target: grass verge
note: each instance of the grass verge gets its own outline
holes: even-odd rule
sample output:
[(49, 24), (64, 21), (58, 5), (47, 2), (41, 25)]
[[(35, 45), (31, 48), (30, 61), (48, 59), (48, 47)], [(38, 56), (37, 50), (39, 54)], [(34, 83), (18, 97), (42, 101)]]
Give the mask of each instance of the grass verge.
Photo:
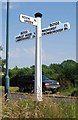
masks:
[(59, 92), (65, 96), (71, 96), (72, 93), (76, 90), (78, 90), (78, 87), (70, 87), (70, 88), (62, 90)]
[[(10, 92), (17, 92), (19, 89), (19, 87), (10, 87)], [(0, 92), (3, 91), (4, 93), (4, 86), (0, 86)]]
[(24, 100), (20, 99), (15, 101), (13, 100), (9, 101), (8, 103), (3, 100), (3, 118), (20, 118), (18, 119), (24, 118), (22, 119), (27, 118), (78, 118), (78, 113), (77, 115), (78, 109), (78, 104), (77, 104), (75, 100), (75, 102), (73, 101), (68, 102), (65, 100), (57, 102), (58, 101), (53, 101), (52, 99), (44, 97), (42, 102), (38, 102), (34, 101), (32, 97), (31, 97), (26, 100)]

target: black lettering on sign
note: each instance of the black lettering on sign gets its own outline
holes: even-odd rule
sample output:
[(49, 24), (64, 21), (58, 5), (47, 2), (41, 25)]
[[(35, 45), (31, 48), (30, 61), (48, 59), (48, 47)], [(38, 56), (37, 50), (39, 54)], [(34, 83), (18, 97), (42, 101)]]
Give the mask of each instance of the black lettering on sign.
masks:
[(59, 21), (57, 22), (52, 23), (51, 22), (50, 27), (57, 25), (61, 24), (60, 23)]
[(21, 17), (27, 20), (30, 20), (30, 18), (25, 16), (23, 16)]
[(33, 24), (33, 22), (28, 20), (24, 20), (24, 22)]
[(22, 36), (17, 36), (16, 39), (19, 39), (24, 37), (24, 35), (20, 35)]
[(68, 28), (64, 28), (64, 30), (68, 30)]
[(24, 34), (28, 33), (30, 31), (27, 30), (25, 31), (24, 31), (20, 33), (21, 35)]
[(47, 28), (42, 30), (42, 32), (48, 32), (52, 30), (56, 29), (56, 25), (55, 27)]
[(31, 33), (27, 33), (29, 34), (25, 34), (25, 38), (27, 36), (31, 36), (33, 34)]
[(68, 25), (66, 24), (64, 24), (64, 27), (68, 27)]

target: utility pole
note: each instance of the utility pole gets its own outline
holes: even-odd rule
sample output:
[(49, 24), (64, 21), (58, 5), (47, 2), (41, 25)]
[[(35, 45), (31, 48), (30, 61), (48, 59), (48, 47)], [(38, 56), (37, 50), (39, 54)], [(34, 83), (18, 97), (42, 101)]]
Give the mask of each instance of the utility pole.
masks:
[(6, 70), (5, 83), (5, 100), (8, 101), (10, 96), (9, 85), (10, 84), (8, 70), (8, 60), (9, 46), (9, 0), (7, 0), (7, 10), (6, 23)]

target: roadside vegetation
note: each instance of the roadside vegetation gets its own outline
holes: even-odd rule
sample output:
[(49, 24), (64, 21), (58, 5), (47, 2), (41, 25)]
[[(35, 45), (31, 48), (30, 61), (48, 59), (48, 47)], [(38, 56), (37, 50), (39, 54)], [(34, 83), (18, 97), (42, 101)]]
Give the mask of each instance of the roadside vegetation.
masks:
[(43, 98), (43, 101), (42, 102), (38, 102), (34, 101), (35, 100), (31, 97), (29, 98), (24, 100), (20, 99), (15, 101), (13, 100), (12, 100), (7, 103), (4, 100), (3, 103), (3, 115), (2, 113), (3, 118), (21, 118), (19, 119), (24, 118), (22, 119), (27, 118), (78, 118), (78, 105), (76, 101), (70, 100), (70, 102), (68, 101), (67, 103), (66, 99), (64, 100), (57, 101), (55, 100), (53, 101), (51, 97), (51, 99), (49, 98)]
[[(10, 92), (13, 93), (14, 93), (19, 91), (19, 87), (10, 87)], [(4, 86), (0, 86), (0, 92), (4, 92), (5, 89)]]
[[(73, 86), (69, 87), (68, 89), (61, 90), (60, 93), (61, 94), (65, 96), (73, 96), (78, 97), (78, 87), (71, 87)], [(77, 91), (76, 95), (75, 92), (75, 91)]]
[[(49, 66), (45, 65), (42, 65), (42, 69), (43, 73), (44, 74), (50, 79), (58, 80), (61, 86), (59, 90), (59, 92), (65, 95), (73, 95), (71, 94), (75, 92), (73, 91), (77, 91), (74, 93), (77, 93), (78, 91), (78, 86), (77, 88), (78, 84), (78, 63), (72, 60), (67, 60), (65, 61), (64, 61), (60, 64), (50, 64)], [(9, 69), (9, 73), (10, 81), (11, 83), (11, 80), (14, 85), (15, 86), (13, 90), (12, 86), (11, 89), (10, 87), (11, 91), (15, 92), (20, 90), (17, 89), (18, 86), (15, 84), (19, 84), (18, 81), (18, 80), (22, 78), (22, 80), (25, 80), (26, 76), (27, 76), (31, 77), (30, 76), (35, 74), (35, 67), (33, 64), (30, 68), (26, 67), (27, 68), (18, 68), (17, 66), (12, 69)], [(3, 70), (5, 74), (5, 69), (3, 66)], [(5, 78), (5, 76), (3, 76), (3, 81)], [(75, 95), (76, 97), (76, 94)]]
[[(15, 100), (11, 99), (10, 101), (6, 102), (4, 98), (6, 96), (2, 96), (2, 99), (0, 96), (0, 104), (2, 101), (2, 110), (0, 108), (0, 113), (2, 112), (2, 115), (0, 114), (0, 118), (2, 117), (6, 119), (9, 118), (16, 118), (20, 119), (29, 118), (69, 118), (67, 119), (76, 118), (77, 120), (78, 116), (78, 102), (77, 98), (73, 99), (71, 99), (68, 101), (65, 99), (56, 100), (52, 100), (52, 98), (47, 97), (44, 97), (42, 102), (36, 102), (31, 95), (28, 99), (21, 99)], [(59, 81), (61, 86), (58, 92), (62, 95), (71, 96), (71, 95), (74, 96), (78, 97), (78, 63), (72, 60), (68, 60), (64, 61), (60, 64), (50, 64), (49, 66), (45, 65), (42, 65), (42, 69), (43, 73), (44, 74), (50, 79), (58, 80)], [(24, 78), (21, 80), (24, 80), (26, 75), (31, 75), (35, 74), (35, 67), (34, 65), (29, 68), (28, 67), (24, 68), (18, 68), (17, 66), (12, 69), (9, 69), (9, 73), (10, 81), (12, 81), (16, 84), (21, 77)], [(0, 76), (0, 81), (2, 78), (2, 82), (5, 78), (5, 69), (4, 64), (5, 66), (5, 60), (2, 60), (1, 56), (0, 58), (0, 72), (2, 72), (4, 73), (4, 77)], [(19, 89), (16, 85), (15, 87), (10, 87), (10, 92), (15, 92), (19, 91)], [(0, 89), (0, 91), (3, 91), (4, 93), (4, 87), (1, 86)], [(0, 48), (1, 52), (2, 50), (2, 48)], [(1, 107), (1, 103), (0, 105)]]

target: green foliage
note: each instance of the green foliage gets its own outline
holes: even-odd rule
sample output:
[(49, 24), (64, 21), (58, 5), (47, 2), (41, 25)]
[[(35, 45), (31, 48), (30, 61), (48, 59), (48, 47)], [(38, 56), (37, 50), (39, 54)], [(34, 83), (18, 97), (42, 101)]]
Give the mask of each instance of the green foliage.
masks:
[(69, 82), (69, 79), (74, 86), (75, 86), (75, 82), (77, 78), (78, 80), (77, 76), (78, 77), (77, 73), (78, 75), (77, 70), (78, 68), (77, 67), (78, 63), (74, 62), (76, 61), (70, 60), (66, 60), (68, 61), (64, 61), (62, 64), (62, 65), (64, 69), (65, 79), (67, 79)]
[[(42, 66), (42, 70), (43, 74), (44, 74), (50, 79), (54, 79), (59, 81), (61, 86), (61, 89), (67, 89), (71, 86), (72, 86), (76, 87), (78, 84), (78, 63), (74, 62), (76, 61), (70, 60), (66, 60), (68, 61), (64, 61), (60, 64), (50, 64), (49, 66), (43, 65)], [(10, 79), (17, 80), (22, 78), (20, 77), (26, 78), (26, 76), (35, 74), (35, 67), (33, 64), (30, 68), (26, 67), (28, 68), (18, 68), (17, 66), (12, 69), (9, 70)]]
[(0, 72), (2, 72), (2, 59), (0, 57)]
[[(64, 89), (60, 91), (60, 94), (64, 95), (64, 96), (72, 96), (73, 93), (74, 93), (74, 91), (78, 91), (78, 87), (73, 87), (73, 86), (70, 86), (68, 89), (65, 88), (65, 89)], [(74, 96), (74, 95), (73, 95)], [(77, 97), (78, 97), (78, 96)]]
[(26, 67), (28, 68), (18, 68), (17, 66), (11, 70), (9, 70), (10, 79), (11, 78), (17, 78), (22, 76), (31, 75), (33, 74), (34, 70), (35, 69), (31, 67), (31, 68)]
[(52, 75), (51, 79), (60, 79), (64, 77), (63, 70), (64, 72), (62, 65), (58, 64), (51, 64), (49, 67), (49, 68), (51, 72), (51, 77)]
[[(1, 55), (0, 58), (0, 72), (2, 72), (4, 67), (4, 59), (3, 61)], [(1, 45), (0, 48), (0, 52), (4, 50), (3, 49)]]
[(76, 90), (75, 90), (71, 93), (71, 97), (72, 96), (78, 97), (78, 89)]
[(5, 70), (4, 66), (6, 62), (6, 60), (1, 58), (0, 56), (0, 72), (5, 72)]
[(15, 77), (16, 76), (17, 76), (19, 70), (20, 70), (17, 66), (11, 70), (9, 70), (9, 73), (10, 79)]

